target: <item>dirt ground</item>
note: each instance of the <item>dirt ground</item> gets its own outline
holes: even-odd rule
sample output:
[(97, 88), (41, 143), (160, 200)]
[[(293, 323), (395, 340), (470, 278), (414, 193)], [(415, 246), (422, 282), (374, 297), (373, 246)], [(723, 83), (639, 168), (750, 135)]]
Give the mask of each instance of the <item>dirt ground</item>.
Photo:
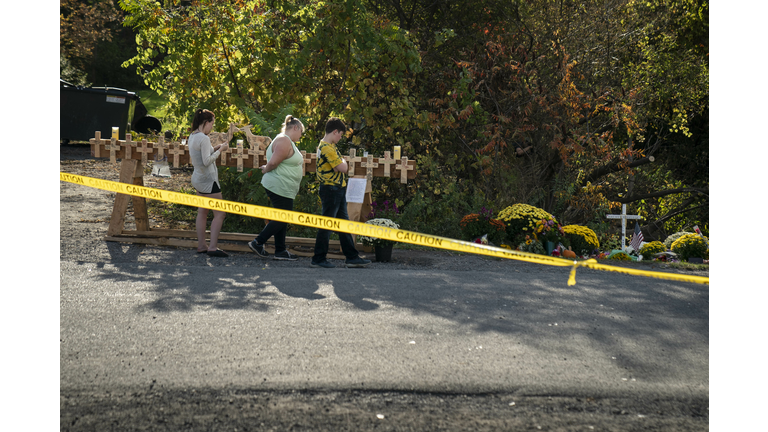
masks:
[[(240, 431), (347, 431), (371, 430), (392, 431), (501, 431), (524, 430), (571, 431), (579, 430), (626, 431), (656, 430), (700, 431), (709, 429), (709, 400), (623, 399), (599, 399), (552, 395), (517, 397), (512, 394), (442, 394), (411, 392), (331, 391), (262, 391), (238, 389), (200, 389), (189, 391), (148, 388), (143, 389), (102, 391), (62, 389), (60, 393), (60, 431), (206, 431), (217, 430)], [(109, 258), (104, 252), (104, 240), (114, 194), (62, 182), (60, 259), (100, 263)], [(371, 264), (406, 268), (483, 270), (496, 268), (501, 264), (499, 260), (434, 250), (395, 250), (396, 262)], [(92, 159), (87, 145), (70, 144), (61, 148), (60, 171), (108, 180), (118, 180), (120, 163), (112, 163), (107, 159)], [(175, 171), (171, 180), (145, 175), (145, 186), (172, 190), (182, 183), (188, 184), (188, 172)], [(261, 265), (250, 254), (234, 253), (226, 265)], [(680, 272), (708, 276), (708, 271), (690, 271), (665, 268), (660, 264), (641, 264), (652, 270)], [(278, 262), (280, 266), (309, 265), (305, 258), (295, 262)], [(375, 407), (388, 406), (386, 417), (377, 413)], [(151, 259), (152, 252), (162, 247), (147, 247), (146, 259)], [(184, 253), (179, 260), (194, 260), (194, 253)], [(163, 221), (151, 220), (151, 227), (162, 227)]]

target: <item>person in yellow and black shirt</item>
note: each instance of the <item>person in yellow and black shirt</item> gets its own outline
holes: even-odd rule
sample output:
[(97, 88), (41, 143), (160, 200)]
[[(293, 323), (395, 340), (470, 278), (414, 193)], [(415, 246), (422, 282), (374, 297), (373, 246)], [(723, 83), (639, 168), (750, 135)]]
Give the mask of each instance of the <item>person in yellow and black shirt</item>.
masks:
[[(320, 184), (319, 195), (321, 199), (323, 216), (348, 220), (346, 196), (347, 177), (348, 165), (336, 148), (336, 144), (343, 136), (347, 129), (344, 123), (339, 118), (333, 117), (326, 123), (325, 134), (317, 149), (317, 162), (316, 177)], [(311, 267), (334, 268), (335, 265), (326, 260), (331, 231), (319, 228), (316, 238), (313, 257), (311, 261)], [(346, 258), (345, 263), (347, 267), (366, 267), (371, 261), (360, 257), (355, 247), (351, 234), (338, 232), (342, 251)]]

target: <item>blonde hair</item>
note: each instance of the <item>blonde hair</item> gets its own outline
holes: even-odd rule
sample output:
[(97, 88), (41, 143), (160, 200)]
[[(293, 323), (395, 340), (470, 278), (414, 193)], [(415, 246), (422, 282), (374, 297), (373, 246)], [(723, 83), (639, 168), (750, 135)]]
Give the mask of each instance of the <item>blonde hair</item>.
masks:
[(303, 134), (305, 128), (302, 122), (298, 119), (291, 115), (287, 115), (281, 130), (282, 133), (285, 133), (287, 129), (299, 127)]

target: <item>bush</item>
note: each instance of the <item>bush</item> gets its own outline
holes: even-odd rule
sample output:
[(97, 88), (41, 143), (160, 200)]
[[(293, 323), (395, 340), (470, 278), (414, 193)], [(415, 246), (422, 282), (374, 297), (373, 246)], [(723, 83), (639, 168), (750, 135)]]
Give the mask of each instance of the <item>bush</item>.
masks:
[(506, 225), (502, 221), (492, 218), (492, 211), (483, 207), (479, 213), (468, 214), (462, 218), (459, 224), (461, 228), (463, 240), (470, 241), (487, 234), (488, 241), (498, 246), (504, 238)]
[(678, 256), (681, 261), (687, 261), (692, 257), (708, 259), (708, 242), (706, 238), (696, 234), (687, 234), (680, 237), (672, 243), (671, 250)]
[(617, 249), (621, 249), (621, 237), (616, 234), (602, 234), (599, 239), (599, 242), (602, 247), (602, 250), (609, 251)]
[(608, 259), (620, 261), (632, 261), (632, 259), (627, 253), (622, 251), (619, 251), (612, 254), (608, 257)]
[(551, 220), (557, 223), (555, 217), (542, 209), (526, 204), (518, 203), (508, 207), (499, 212), (496, 219), (500, 220), (506, 224), (506, 231), (507, 239), (514, 244), (519, 242), (525, 235), (534, 234), (537, 222), (543, 220)]
[(563, 230), (571, 245), (572, 250), (579, 255), (590, 254), (596, 249), (599, 248), (600, 244), (594, 231), (587, 227), (578, 225), (565, 225)]
[(653, 241), (643, 245), (640, 249), (639, 254), (645, 257), (651, 257), (656, 254), (666, 251), (666, 247), (662, 242), (658, 241)]
[(518, 245), (518, 250), (520, 251), (538, 254), (546, 255), (546, 252), (541, 242), (535, 239), (533, 239), (529, 236), (525, 236), (525, 240)]
[(671, 250), (672, 243), (681, 237), (685, 235), (691, 234), (695, 234), (690, 232), (682, 231), (683, 232), (678, 232), (671, 235), (666, 238), (663, 242), (667, 250)]

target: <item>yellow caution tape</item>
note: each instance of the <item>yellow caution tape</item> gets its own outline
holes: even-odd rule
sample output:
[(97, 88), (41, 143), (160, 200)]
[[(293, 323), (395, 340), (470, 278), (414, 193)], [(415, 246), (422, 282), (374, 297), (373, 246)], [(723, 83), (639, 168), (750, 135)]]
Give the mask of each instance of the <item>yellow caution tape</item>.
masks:
[(710, 278), (671, 273), (655, 272), (603, 265), (592, 259), (580, 261), (523, 252), (404, 230), (372, 225), (366, 223), (278, 209), (188, 194), (157, 189), (60, 172), (60, 180), (89, 187), (135, 196), (195, 207), (199, 207), (252, 217), (281, 221), (293, 224), (364, 236), (375, 237), (392, 241), (455, 251), (563, 267), (572, 267), (568, 282), (569, 286), (574, 285), (576, 268), (581, 267), (678, 281), (708, 284)]

